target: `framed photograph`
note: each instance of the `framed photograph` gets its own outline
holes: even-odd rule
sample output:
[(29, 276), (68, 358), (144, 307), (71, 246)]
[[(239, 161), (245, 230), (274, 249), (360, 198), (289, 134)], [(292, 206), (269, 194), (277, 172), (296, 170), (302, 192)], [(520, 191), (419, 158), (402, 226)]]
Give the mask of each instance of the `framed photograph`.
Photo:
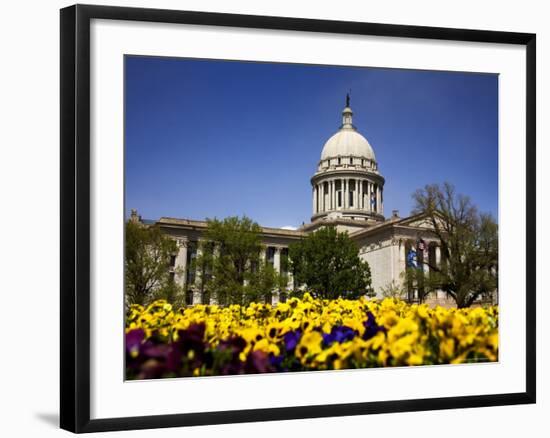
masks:
[(75, 433), (535, 403), (535, 34), (165, 10), (77, 5), (61, 9), (61, 427)]

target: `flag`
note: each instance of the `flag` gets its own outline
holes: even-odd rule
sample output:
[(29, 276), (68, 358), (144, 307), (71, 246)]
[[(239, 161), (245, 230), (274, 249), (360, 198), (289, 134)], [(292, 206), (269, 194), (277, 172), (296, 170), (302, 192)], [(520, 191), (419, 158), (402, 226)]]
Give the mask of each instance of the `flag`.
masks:
[(417, 268), (417, 255), (415, 251), (411, 249), (408, 253), (407, 256), (407, 267)]

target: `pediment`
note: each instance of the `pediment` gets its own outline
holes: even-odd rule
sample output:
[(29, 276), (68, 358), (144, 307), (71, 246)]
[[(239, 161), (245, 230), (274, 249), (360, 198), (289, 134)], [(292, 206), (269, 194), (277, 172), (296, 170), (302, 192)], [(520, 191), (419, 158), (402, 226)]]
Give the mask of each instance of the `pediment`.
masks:
[[(431, 218), (424, 214), (412, 216), (403, 219), (397, 224), (400, 226), (428, 229), (433, 229), (432, 220)], [(441, 223), (442, 219), (437, 216), (436, 220)]]

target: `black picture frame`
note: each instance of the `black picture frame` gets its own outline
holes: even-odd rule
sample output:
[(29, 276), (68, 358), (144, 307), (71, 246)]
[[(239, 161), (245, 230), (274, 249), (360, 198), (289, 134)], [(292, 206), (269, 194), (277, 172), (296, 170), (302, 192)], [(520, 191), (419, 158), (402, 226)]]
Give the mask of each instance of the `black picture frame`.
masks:
[[(476, 407), (535, 403), (536, 399), (536, 271), (536, 173), (535, 156), (536, 122), (536, 34), (337, 21), (136, 8), (81, 5), (75, 5), (60, 10), (60, 20), (61, 158), (61, 269), (60, 308), (61, 314), (60, 427), (76, 433), (278, 420)], [(91, 19), (103, 19), (283, 30), (446, 40), (470, 42), (483, 42), (522, 45), (526, 47), (526, 156), (527, 160), (526, 201), (526, 274), (526, 391), (515, 393), (324, 405), (162, 415), (121, 418), (90, 419), (90, 123), (90, 23)]]

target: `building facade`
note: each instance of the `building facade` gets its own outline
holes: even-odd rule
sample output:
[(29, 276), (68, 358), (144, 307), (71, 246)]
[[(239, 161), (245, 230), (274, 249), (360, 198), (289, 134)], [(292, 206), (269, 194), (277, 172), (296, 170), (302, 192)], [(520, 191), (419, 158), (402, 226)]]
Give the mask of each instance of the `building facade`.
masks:
[[(396, 210), (387, 219), (384, 214), (384, 188), (385, 180), (380, 171), (372, 146), (353, 124), (353, 112), (347, 95), (346, 105), (342, 113), (342, 122), (336, 133), (325, 143), (315, 172), (311, 178), (312, 194), (312, 214), (310, 222), (296, 230), (262, 227), (261, 237), (264, 248), (262, 257), (278, 271), (282, 270), (281, 257), (288, 253), (288, 247), (321, 227), (334, 226), (339, 231), (345, 231), (358, 246), (360, 257), (369, 264), (372, 278), (372, 286), (378, 298), (392, 290), (405, 290), (404, 298), (413, 302), (417, 300), (417, 290), (404, 284), (404, 274), (407, 266), (416, 265), (428, 273), (429, 265), (436, 266), (442, 261), (439, 242), (426, 219), (420, 215), (401, 218)], [(207, 225), (206, 221), (162, 217), (154, 223), (165, 233), (175, 239), (178, 245), (178, 253), (173, 256), (172, 270), (174, 279), (186, 292), (186, 302), (190, 304), (203, 303), (206, 299), (195, 285), (197, 277), (190, 267), (199, 250), (199, 243)], [(428, 296), (427, 303), (450, 306), (454, 303), (443, 291)], [(275, 304), (279, 299), (279, 294), (274, 292), (273, 299)], [(137, 212), (132, 211), (132, 219), (137, 220)], [(289, 288), (294, 287), (290, 276)]]

